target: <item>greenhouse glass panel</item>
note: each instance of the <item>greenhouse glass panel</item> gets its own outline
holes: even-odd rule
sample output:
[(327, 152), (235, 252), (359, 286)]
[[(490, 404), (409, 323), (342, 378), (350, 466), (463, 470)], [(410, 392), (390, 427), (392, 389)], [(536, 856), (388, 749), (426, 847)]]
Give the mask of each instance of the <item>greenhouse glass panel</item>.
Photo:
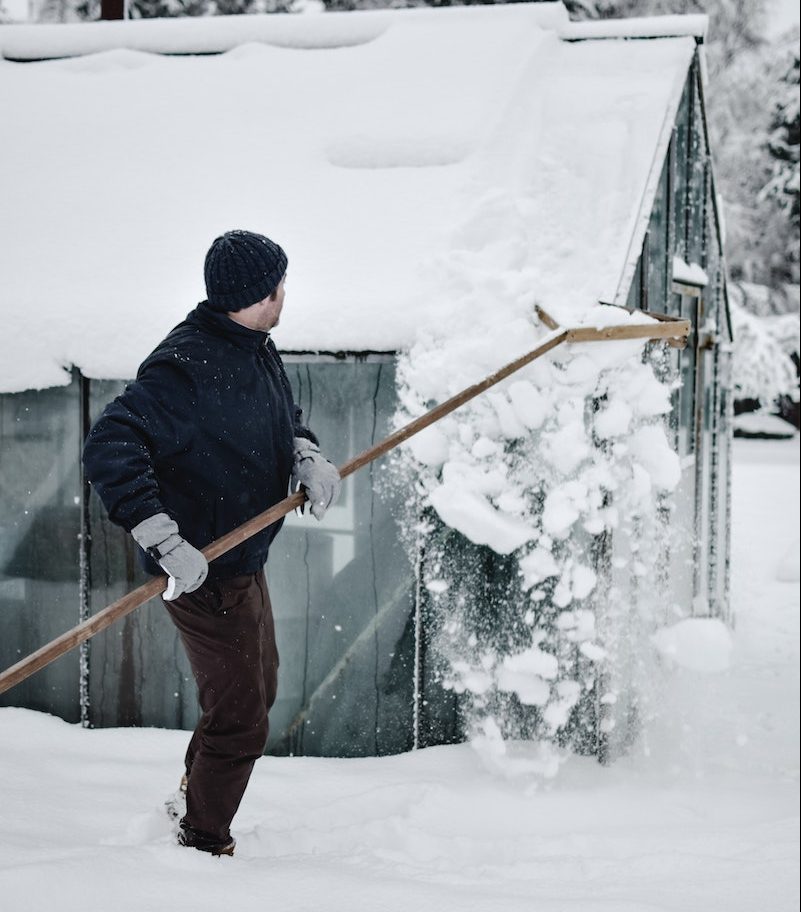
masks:
[(668, 293), (668, 273), (669, 259), (668, 255), (669, 243), (668, 239), (669, 231), (668, 216), (669, 160), (666, 159), (661, 175), (647, 234), (648, 253), (647, 300), (647, 310), (664, 313), (667, 309)]
[[(0, 668), (8, 667), (79, 622), (80, 446), (80, 399), (77, 375), (68, 386), (0, 396), (0, 433), (3, 443), (0, 452)], [(0, 697), (0, 706), (15, 705), (54, 713), (71, 722), (79, 721), (79, 656), (74, 650), (32, 676)]]
[[(320, 524), (309, 516), (290, 516), (272, 548), (267, 570), (275, 617), (281, 665), (277, 703), (271, 715), (270, 751), (343, 756), (375, 755), (402, 751), (411, 746), (414, 641), (410, 624), (414, 588), (412, 569), (400, 541), (397, 522), (403, 494), (381, 494), (386, 463), (373, 463), (345, 481), (341, 498)], [(322, 451), (338, 466), (387, 435), (396, 400), (393, 363), (289, 363), (287, 369), (297, 400), (304, 410), (304, 419), (320, 439)]]
[(675, 221), (675, 230), (674, 241), (676, 254), (686, 260), (688, 248), (688, 236), (689, 220), (688, 215), (689, 155), (690, 151), (689, 132), (689, 117), (690, 111), (689, 82), (685, 87), (678, 110), (673, 139), (673, 209)]
[(633, 274), (625, 306), (630, 309), (641, 309), (644, 305), (642, 299), (642, 257), (638, 261)]
[(691, 118), (688, 137), (690, 160), (688, 168), (688, 179), (687, 222), (688, 228), (686, 261), (706, 267), (706, 215), (707, 193), (707, 162), (705, 144), (703, 133), (703, 115), (693, 75), (689, 83), (691, 97), (689, 113)]
[(695, 455), (696, 461), (696, 500), (695, 515), (696, 527), (695, 550), (695, 574), (694, 595), (698, 600), (694, 606), (694, 614), (707, 614), (710, 610), (708, 602), (709, 560), (710, 535), (712, 531), (710, 524), (711, 470), (711, 447), (712, 439), (711, 420), (713, 405), (713, 391), (712, 387), (713, 373), (712, 352), (708, 349), (698, 351), (698, 380), (697, 389), (699, 414), (697, 426), (698, 436)]
[(692, 329), (685, 348), (678, 351), (678, 367), (681, 384), (678, 397), (678, 451), (681, 458), (696, 453), (695, 429), (697, 345), (698, 341), (698, 298), (686, 295), (673, 295), (672, 297), (679, 300), (678, 316), (690, 321)]
[(719, 381), (718, 418), (720, 425), (720, 430), (716, 438), (718, 471), (714, 480), (717, 490), (715, 501), (715, 514), (712, 518), (716, 550), (715, 571), (711, 583), (711, 596), (713, 603), (717, 608), (716, 614), (731, 623), (729, 600), (729, 569), (728, 562), (730, 527), (730, 472), (732, 439), (730, 423), (733, 405), (733, 399), (731, 386), (732, 354), (730, 349), (722, 349), (719, 354)]

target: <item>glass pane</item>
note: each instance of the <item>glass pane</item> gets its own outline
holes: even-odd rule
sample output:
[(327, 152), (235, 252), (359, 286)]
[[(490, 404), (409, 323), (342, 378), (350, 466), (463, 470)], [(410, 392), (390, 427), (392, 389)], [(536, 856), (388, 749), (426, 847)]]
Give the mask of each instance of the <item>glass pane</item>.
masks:
[(631, 309), (641, 309), (646, 308), (646, 304), (642, 299), (642, 255), (636, 265), (629, 290), (627, 301), (625, 306)]
[(668, 251), (669, 247), (668, 236), (668, 206), (669, 162), (667, 158), (661, 175), (648, 230), (648, 274), (647, 278), (648, 298), (647, 310), (665, 313), (667, 309), (667, 293)]
[(675, 222), (675, 253), (686, 261), (688, 254), (689, 213), (688, 209), (689, 159), (690, 150), (689, 131), (689, 83), (685, 88), (677, 115), (673, 140), (675, 168), (673, 185)]
[(715, 575), (712, 584), (718, 614), (731, 621), (728, 584), (730, 502), (731, 442), (729, 423), (732, 406), (731, 397), (731, 366), (732, 356), (730, 351), (722, 350), (719, 355), (720, 393), (718, 408), (719, 431), (717, 437), (717, 458), (718, 472), (715, 478), (717, 489), (715, 501), (716, 515), (712, 518), (716, 550)]
[[(79, 623), (79, 559), (80, 501), (79, 454), (80, 401), (78, 381), (75, 377), (68, 387), (0, 395), (0, 567), (0, 668), (6, 668)], [(53, 713), (71, 722), (79, 721), (79, 656), (75, 649), (0, 697), (0, 705), (17, 705)]]
[(692, 119), (688, 139), (690, 149), (691, 163), (688, 174), (688, 219), (687, 262), (694, 262), (706, 267), (706, 249), (705, 227), (707, 174), (705, 148), (703, 133), (703, 116), (697, 92), (693, 92)]
[[(400, 494), (388, 500), (376, 491), (385, 466), (380, 460), (345, 480), (341, 499), (320, 524), (309, 516), (289, 518), (269, 554), (268, 578), (276, 620), (281, 665), (277, 703), (271, 715), (270, 751), (343, 756), (386, 754), (411, 747), (412, 711), (413, 638), (410, 626), (413, 590), (412, 574), (396, 525)], [(388, 434), (396, 399), (393, 363), (287, 364), (297, 402), (304, 408), (305, 420), (319, 437), (324, 454), (339, 466)]]
[(680, 296), (680, 308), (679, 315), (684, 319), (689, 320), (692, 328), (686, 347), (680, 351), (679, 361), (681, 385), (679, 393), (679, 456), (684, 456), (696, 452), (695, 429), (695, 404), (697, 325), (697, 298), (684, 295)]

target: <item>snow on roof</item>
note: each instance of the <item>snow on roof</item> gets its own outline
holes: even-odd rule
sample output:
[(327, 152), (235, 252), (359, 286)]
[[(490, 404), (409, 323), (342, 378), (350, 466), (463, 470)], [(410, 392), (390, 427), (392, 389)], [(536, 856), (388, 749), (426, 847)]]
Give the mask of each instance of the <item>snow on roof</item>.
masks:
[(568, 23), (559, 28), (560, 37), (569, 40), (577, 40), (613, 38), (695, 37), (703, 40), (708, 33), (709, 16), (701, 14), (693, 15), (673, 15), (630, 18), (618, 18)]
[[(244, 43), (255, 42), (293, 49), (332, 49), (364, 44), (376, 39), (397, 22), (397, 12), (389, 10), (361, 11), (357, 17), (348, 12), (339, 12), (299, 15), (242, 15), (90, 22), (86, 23), (15, 25), (0, 29), (0, 56), (10, 60), (37, 60), (78, 56), (123, 48), (161, 54), (197, 54), (226, 52)], [(403, 21), (425, 23), (426, 27), (449, 26), (463, 18), (476, 19), (475, 13), (463, 7), (449, 7), (442, 10), (420, 8), (403, 11)], [(568, 24), (568, 13), (561, 2), (541, 2), (527, 6), (525, 22), (545, 28), (556, 28)], [(513, 6), (501, 6), (493, 16), (519, 21), (520, 17)]]
[[(212, 238), (233, 227), (263, 232), (281, 243), (289, 254), (288, 302), (274, 338), (282, 350), (397, 350), (408, 346), (442, 311), (460, 261), (484, 269), (492, 280), (525, 282), (523, 292), (563, 321), (615, 295), (665, 117), (680, 92), (695, 46), (691, 38), (566, 43), (558, 38), (561, 4), (497, 6), (298, 17), (233, 17), (246, 25), (299, 36), (308, 28), (307, 44), (247, 43), (219, 56), (166, 57), (127, 48), (45, 63), (0, 63), (0, 121), (4, 126), (0, 180), (0, 323), (3, 339), (0, 391), (63, 385), (73, 363), (90, 377), (127, 378), (163, 335), (203, 297), (202, 262)], [(162, 21), (139, 24), (171, 36), (194, 20)], [(314, 37), (337, 30), (336, 46), (314, 45)], [(492, 302), (478, 297), (465, 306), (464, 318)], [(10, 41), (7, 27), (0, 27), (0, 46), (8, 53)], [(94, 25), (47, 28), (85, 31)]]

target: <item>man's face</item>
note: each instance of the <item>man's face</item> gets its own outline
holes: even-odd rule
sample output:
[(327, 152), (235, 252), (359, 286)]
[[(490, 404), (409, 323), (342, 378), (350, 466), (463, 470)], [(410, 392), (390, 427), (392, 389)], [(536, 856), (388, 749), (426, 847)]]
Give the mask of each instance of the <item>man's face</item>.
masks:
[(271, 321), (266, 331), (279, 324), (280, 316), (283, 307), (286, 291), (285, 292), (286, 274), (284, 276), (272, 295), (262, 302), (265, 306), (265, 318)]
[(279, 321), (285, 297), (285, 288), (286, 276), (284, 276), (272, 295), (248, 307), (235, 312), (228, 313), (229, 318), (251, 329), (263, 332), (269, 332)]

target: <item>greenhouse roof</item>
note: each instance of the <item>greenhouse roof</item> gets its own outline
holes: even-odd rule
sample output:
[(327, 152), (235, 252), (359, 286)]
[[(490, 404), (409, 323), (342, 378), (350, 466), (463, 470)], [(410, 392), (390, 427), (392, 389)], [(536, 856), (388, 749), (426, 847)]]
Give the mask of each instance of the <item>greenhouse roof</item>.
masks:
[[(686, 27), (691, 36), (638, 41), (609, 40), (609, 26), (594, 40), (563, 40), (584, 37), (558, 3), (333, 14), (0, 27), (0, 53), (6, 58), (77, 57), (22, 64), (0, 59), (0, 121), (4, 126), (0, 182), (0, 315), (4, 347), (0, 371), (0, 392), (66, 384), (71, 364), (93, 377), (128, 378), (163, 335), (204, 296), (201, 262), (213, 237), (233, 227), (260, 231), (280, 242), (289, 255), (288, 302), (274, 336), (281, 350), (390, 351), (404, 348), (458, 302), (465, 321), (473, 308), (491, 308), (494, 289), (527, 297), (567, 322), (602, 300), (615, 300), (639, 230), (650, 177), (666, 141), (701, 26)], [(201, 51), (225, 51), (213, 56), (162, 56)]]

